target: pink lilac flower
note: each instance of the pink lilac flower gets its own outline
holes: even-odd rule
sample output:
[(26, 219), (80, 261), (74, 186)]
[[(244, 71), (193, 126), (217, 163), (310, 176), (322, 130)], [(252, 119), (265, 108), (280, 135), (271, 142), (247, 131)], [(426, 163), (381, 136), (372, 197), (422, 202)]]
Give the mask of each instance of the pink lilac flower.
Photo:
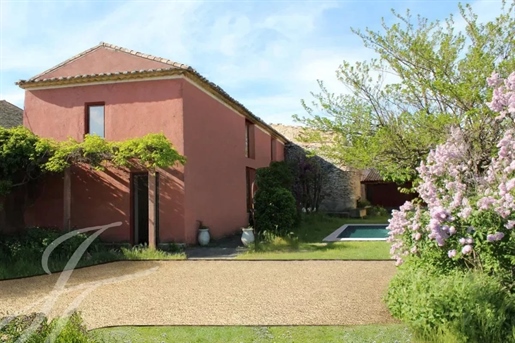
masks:
[(454, 250), (449, 250), (448, 253), (448, 257), (451, 258), (455, 257), (457, 253), (457, 251), (453, 249)]
[[(508, 191), (512, 190), (515, 186), (515, 177), (514, 179), (510, 179), (506, 184), (506, 188)], [(511, 164), (510, 165), (511, 167)]]
[(502, 83), (502, 79), (501, 79), (499, 74), (494, 72), (493, 72), (491, 76), (488, 79), (487, 77), (487, 82), (488, 86), (492, 87), (496, 87)]
[(494, 202), (495, 204), (495, 199), (492, 197), (489, 196), (481, 198), (477, 203), (477, 205), (480, 209), (484, 210), (487, 210)]
[(507, 224), (505, 224), (505, 227), (510, 230), (511, 229), (515, 226), (515, 220), (508, 220)]
[(462, 249), (462, 254), (466, 255), (471, 253), (472, 251), (473, 250), (471, 245), (465, 245)]
[(500, 241), (505, 236), (503, 232), (497, 232), (494, 234), (488, 234), (487, 237), (487, 241), (490, 242)]

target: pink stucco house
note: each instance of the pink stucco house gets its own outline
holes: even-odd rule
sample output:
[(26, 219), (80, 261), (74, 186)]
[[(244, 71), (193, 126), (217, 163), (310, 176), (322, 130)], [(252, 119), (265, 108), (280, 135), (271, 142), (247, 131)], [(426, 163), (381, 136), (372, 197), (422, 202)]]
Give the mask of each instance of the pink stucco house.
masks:
[[(123, 225), (108, 230), (101, 236), (105, 241), (139, 243), (148, 242), (149, 232), (154, 232), (157, 242), (196, 243), (198, 220), (210, 227), (211, 235), (215, 238), (234, 233), (248, 222), (248, 213), (251, 185), (257, 168), (268, 166), (272, 160), (283, 160), (286, 138), (257, 117), (217, 86), (206, 79), (189, 66), (104, 43), (95, 46), (28, 80), (22, 80), (17, 83), (25, 92), (24, 125), (38, 135), (61, 140), (72, 138), (80, 140), (88, 133), (102, 136), (109, 140), (123, 140), (151, 133), (164, 133), (178, 151), (188, 158), (185, 166), (158, 171), (157, 177), (150, 179), (146, 172), (135, 170), (110, 170), (98, 172), (79, 167), (73, 168), (66, 182), (61, 174), (46, 179), (36, 202), (26, 212), (26, 224), (63, 227), (63, 216), (72, 227), (89, 227), (121, 221)], [(62, 183), (71, 182), (71, 205), (66, 209)]]

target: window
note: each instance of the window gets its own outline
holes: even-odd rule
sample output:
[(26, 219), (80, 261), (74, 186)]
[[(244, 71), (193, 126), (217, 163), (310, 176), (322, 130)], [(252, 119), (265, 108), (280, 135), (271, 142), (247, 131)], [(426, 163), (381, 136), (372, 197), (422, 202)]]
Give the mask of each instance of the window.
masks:
[(105, 105), (102, 103), (95, 104), (86, 104), (86, 118), (85, 122), (86, 128), (85, 133), (92, 135), (97, 135), (103, 138), (105, 137), (105, 108), (104, 110)]
[(254, 145), (254, 124), (248, 121), (245, 122), (246, 127), (245, 136), (245, 156), (248, 158), (255, 158)]
[(275, 138), (271, 138), (271, 161), (276, 161), (276, 150), (277, 140)]
[(247, 211), (250, 211), (253, 207), (253, 201), (255, 192), (257, 189), (255, 184), (256, 170), (248, 167), (246, 169), (246, 187), (247, 207)]

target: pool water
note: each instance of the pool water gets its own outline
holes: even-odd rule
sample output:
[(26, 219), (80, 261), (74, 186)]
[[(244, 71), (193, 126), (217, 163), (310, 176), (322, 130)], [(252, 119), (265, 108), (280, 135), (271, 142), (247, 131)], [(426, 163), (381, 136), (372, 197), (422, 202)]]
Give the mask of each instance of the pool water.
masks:
[(389, 230), (386, 230), (387, 224), (379, 224), (377, 225), (347, 225), (345, 229), (338, 234), (337, 238), (342, 239), (340, 238), (363, 239), (387, 239)]

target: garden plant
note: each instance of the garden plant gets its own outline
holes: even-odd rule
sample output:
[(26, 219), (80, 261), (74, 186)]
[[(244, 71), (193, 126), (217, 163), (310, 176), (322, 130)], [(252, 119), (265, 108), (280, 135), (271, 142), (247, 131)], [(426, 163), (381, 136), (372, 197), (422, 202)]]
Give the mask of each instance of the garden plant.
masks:
[(504, 80), (495, 72), (488, 80), (489, 86), (494, 87), (492, 101), (488, 103), (489, 108), (497, 113), (496, 119), (504, 131), (490, 159), (485, 160), (475, 142), (458, 127), (453, 128), (447, 141), (430, 152), (425, 162), (417, 169), (420, 177), (420, 182), (416, 189), (420, 196), (419, 201), (407, 202), (398, 211), (394, 211), (389, 227), (392, 254), (402, 269), (392, 283), (386, 300), (393, 315), (405, 321), (420, 334), (438, 340), (447, 340), (455, 342), (515, 342), (515, 143), (515, 71)]

